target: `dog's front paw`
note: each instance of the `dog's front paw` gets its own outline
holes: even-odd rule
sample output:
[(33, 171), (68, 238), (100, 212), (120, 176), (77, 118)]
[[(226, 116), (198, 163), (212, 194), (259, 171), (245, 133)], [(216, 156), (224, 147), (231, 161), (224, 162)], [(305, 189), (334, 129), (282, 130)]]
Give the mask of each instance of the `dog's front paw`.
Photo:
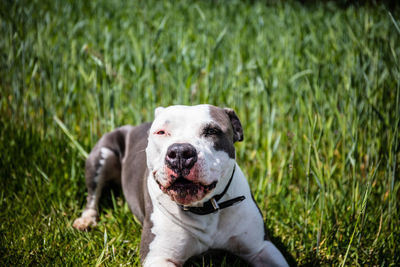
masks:
[(97, 224), (96, 219), (92, 217), (81, 217), (77, 219), (76, 219), (73, 224), (73, 227), (77, 229), (78, 230), (82, 231), (87, 230), (91, 227), (95, 227)]
[(92, 227), (95, 227), (97, 224), (97, 212), (93, 210), (86, 210), (82, 215), (82, 216), (76, 219), (73, 224), (73, 227), (78, 230), (83, 231), (87, 230)]

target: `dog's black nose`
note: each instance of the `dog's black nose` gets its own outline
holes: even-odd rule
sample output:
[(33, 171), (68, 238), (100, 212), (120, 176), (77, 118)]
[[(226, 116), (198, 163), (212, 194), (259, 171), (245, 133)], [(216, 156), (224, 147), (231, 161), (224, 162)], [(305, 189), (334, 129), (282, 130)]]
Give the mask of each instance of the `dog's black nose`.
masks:
[(194, 146), (188, 143), (176, 143), (169, 146), (166, 154), (165, 161), (168, 167), (175, 171), (179, 175), (187, 175), (197, 160), (197, 152)]

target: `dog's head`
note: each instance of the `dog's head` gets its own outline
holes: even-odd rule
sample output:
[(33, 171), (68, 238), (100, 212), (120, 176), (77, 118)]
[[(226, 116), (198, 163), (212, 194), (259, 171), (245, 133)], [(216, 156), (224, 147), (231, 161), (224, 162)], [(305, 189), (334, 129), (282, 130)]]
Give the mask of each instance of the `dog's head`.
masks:
[(214, 191), (220, 194), (230, 177), (235, 163), (235, 153), (234, 142), (243, 140), (243, 132), (241, 124), (235, 112), (231, 109), (217, 107), (209, 105), (199, 105), (197, 106), (171, 106), (166, 108), (160, 107), (155, 110), (155, 118), (149, 132), (148, 145), (146, 151), (148, 169), (162, 191), (170, 196), (172, 200), (179, 204), (187, 206), (197, 206), (211, 198)]

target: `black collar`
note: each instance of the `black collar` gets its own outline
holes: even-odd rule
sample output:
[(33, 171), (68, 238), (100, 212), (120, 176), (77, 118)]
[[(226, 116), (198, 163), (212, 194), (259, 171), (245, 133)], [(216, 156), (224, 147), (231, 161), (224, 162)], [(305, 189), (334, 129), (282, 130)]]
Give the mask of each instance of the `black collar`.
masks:
[(232, 205), (242, 201), (245, 199), (245, 196), (240, 196), (223, 202), (219, 203), (218, 202), (223, 196), (227, 191), (233, 179), (233, 178), (235, 171), (236, 165), (234, 165), (233, 171), (230, 179), (223, 192), (213, 197), (208, 201), (204, 203), (202, 207), (196, 207), (184, 206), (180, 205), (183, 211), (187, 212), (191, 212), (198, 215), (205, 215), (213, 213), (218, 211), (218, 210), (226, 208), (232, 206)]

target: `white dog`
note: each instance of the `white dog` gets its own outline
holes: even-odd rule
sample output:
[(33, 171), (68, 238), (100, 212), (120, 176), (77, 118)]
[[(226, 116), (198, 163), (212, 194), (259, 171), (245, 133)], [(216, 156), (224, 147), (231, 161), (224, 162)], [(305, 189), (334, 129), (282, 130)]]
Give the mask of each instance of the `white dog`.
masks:
[(143, 266), (182, 266), (187, 259), (210, 249), (223, 249), (241, 257), (254, 266), (288, 266), (287, 262), (279, 251), (266, 237), (262, 215), (252, 197), (248, 183), (242, 171), (235, 161), (235, 153), (234, 142), (243, 140), (243, 131), (240, 121), (232, 109), (224, 109), (209, 105), (175, 106), (155, 109), (155, 121), (134, 127), (125, 126), (103, 136), (93, 149), (86, 163), (86, 182), (88, 190), (87, 206), (81, 217), (75, 220), (74, 227), (81, 230), (96, 225), (98, 201), (103, 187), (108, 180), (121, 181), (125, 197), (133, 213), (143, 225), (140, 253)]

